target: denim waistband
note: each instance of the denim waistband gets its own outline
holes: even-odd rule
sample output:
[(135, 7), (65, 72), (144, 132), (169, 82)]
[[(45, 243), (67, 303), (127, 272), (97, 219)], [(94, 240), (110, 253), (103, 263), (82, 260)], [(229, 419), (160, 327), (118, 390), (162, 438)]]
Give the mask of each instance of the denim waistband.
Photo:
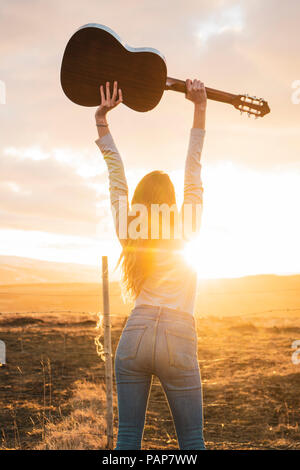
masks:
[(187, 312), (182, 311), (173, 309), (163, 306), (158, 306), (146, 305), (142, 304), (137, 306), (131, 311), (130, 318), (134, 318), (146, 314), (148, 318), (158, 319), (157, 317), (164, 319), (172, 319), (177, 320), (181, 319), (195, 326), (195, 320), (194, 316)]

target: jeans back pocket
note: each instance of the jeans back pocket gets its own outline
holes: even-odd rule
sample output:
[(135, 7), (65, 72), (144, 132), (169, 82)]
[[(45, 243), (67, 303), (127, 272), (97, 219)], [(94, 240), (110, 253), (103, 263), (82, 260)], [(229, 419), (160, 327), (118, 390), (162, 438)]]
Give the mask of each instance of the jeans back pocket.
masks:
[(123, 360), (130, 359), (135, 359), (143, 335), (147, 326), (145, 325), (138, 325), (136, 326), (129, 326), (124, 329), (121, 336), (118, 346), (116, 354), (119, 358)]
[(196, 335), (188, 334), (184, 334), (179, 332), (166, 329), (165, 333), (166, 335), (167, 346), (169, 358), (169, 365), (183, 370), (193, 370), (198, 368), (197, 349), (197, 342)]

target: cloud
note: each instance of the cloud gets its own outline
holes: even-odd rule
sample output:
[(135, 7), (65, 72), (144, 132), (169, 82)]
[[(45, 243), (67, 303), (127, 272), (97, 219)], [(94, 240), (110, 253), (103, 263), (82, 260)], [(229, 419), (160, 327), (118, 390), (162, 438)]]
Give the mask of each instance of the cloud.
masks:
[[(60, 161), (52, 155), (45, 154), (40, 150), (33, 153), (33, 159), (29, 158), (29, 151), (25, 149), (23, 154), (19, 149), (10, 149), (0, 157), (0, 228), (21, 228), (27, 230), (41, 230), (59, 233), (74, 233), (94, 235), (101, 213), (100, 205), (108, 201), (106, 174), (102, 172), (92, 176), (84, 177), (79, 174), (76, 165)], [(36, 160), (36, 154), (44, 157)]]
[[(300, 4), (297, 0), (290, 0), (288, 6), (279, 0), (247, 0), (240, 2), (233, 0), (191, 0), (186, 8), (179, 0), (172, 2), (172, 15), (168, 2), (155, 1), (149, 2), (128, 1), (125, 8), (123, 1), (102, 2), (91, 0), (83, 7), (82, 0), (73, 0), (45, 2), (41, 0), (3, 0), (0, 7), (2, 41), (0, 46), (2, 59), (1, 78), (7, 84), (7, 104), (0, 107), (1, 131), (1, 145), (6, 146), (25, 146), (40, 145), (48, 149), (67, 146), (82, 150), (93, 145), (95, 130), (93, 122), (93, 109), (76, 106), (66, 99), (60, 87), (59, 75), (62, 56), (66, 43), (78, 26), (92, 21), (110, 25), (129, 45), (156, 47), (166, 56), (169, 75), (183, 79), (201, 77), (209, 86), (234, 92), (247, 92), (268, 98), (272, 106), (272, 115), (260, 122), (261, 128), (270, 125), (280, 128), (291, 126), (299, 116), (299, 109), (290, 103), (291, 83), (298, 78), (298, 23)], [(184, 131), (192, 124), (191, 107), (186, 104), (182, 95), (166, 91), (159, 107), (149, 113), (140, 114), (123, 107), (110, 116), (112, 127), (130, 160), (137, 165), (141, 163), (140, 153), (145, 151), (145, 159), (154, 153), (153, 161), (159, 163), (162, 155), (156, 155), (157, 142), (165, 155), (172, 137), (177, 147), (181, 145), (181, 135), (174, 135), (174, 127), (181, 125)], [(228, 134), (238, 118), (238, 114), (227, 106), (210, 103), (212, 114), (210, 126), (223, 122)], [(196, 38), (199, 34), (208, 39), (205, 45)], [(150, 131), (156, 133), (157, 139), (151, 141)], [(139, 144), (147, 142), (147, 151)], [(132, 13), (137, 19), (132, 27)], [(251, 158), (247, 156), (247, 161), (251, 166)], [(169, 164), (175, 160), (170, 155)], [(132, 139), (133, 128), (136, 135)]]
[(228, 32), (238, 33), (242, 31), (244, 27), (244, 22), (243, 13), (241, 5), (236, 5), (226, 8), (217, 14), (215, 13), (204, 21), (199, 24), (199, 27), (196, 33), (197, 37), (202, 41), (205, 42), (215, 35), (221, 35)]
[[(241, 163), (251, 170), (270, 171), (275, 167), (299, 167), (299, 119), (300, 107), (291, 103), (292, 83), (300, 79), (299, 60), (299, 29), (300, 1), (294, 0), (285, 3), (280, 0), (191, 0), (185, 4), (180, 0), (171, 2), (127, 0), (126, 4), (121, 0), (107, 2), (96, 0), (53, 0), (49, 3), (42, 0), (2, 0), (0, 4), (1, 56), (1, 80), (6, 86), (6, 104), (0, 106), (0, 229), (8, 228), (87, 236), (100, 233), (103, 225), (110, 219), (106, 170), (95, 146), (94, 109), (76, 106), (64, 96), (59, 79), (62, 55), (68, 39), (79, 26), (91, 22), (106, 24), (118, 33), (127, 44), (136, 47), (150, 46), (159, 49), (166, 58), (169, 76), (182, 79), (199, 77), (210, 87), (236, 93), (244, 92), (264, 97), (269, 101), (272, 112), (265, 118), (256, 121), (241, 117), (237, 111), (226, 105), (209, 101), (208, 107), (207, 132), (203, 155), (203, 166), (229, 160), (235, 164)], [(158, 107), (148, 113), (137, 113), (122, 105), (109, 116), (110, 127), (124, 160), (131, 193), (137, 180), (143, 173), (156, 169), (182, 174), (193, 115), (192, 105), (179, 93), (165, 92)], [(101, 207), (107, 207), (106, 215), (101, 214)]]

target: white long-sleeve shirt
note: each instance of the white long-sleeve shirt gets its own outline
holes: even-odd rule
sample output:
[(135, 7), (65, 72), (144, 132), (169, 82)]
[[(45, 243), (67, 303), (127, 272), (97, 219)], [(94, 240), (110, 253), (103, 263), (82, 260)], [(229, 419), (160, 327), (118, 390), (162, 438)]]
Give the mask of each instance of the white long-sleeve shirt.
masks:
[[(144, 282), (140, 293), (136, 299), (135, 306), (144, 305), (162, 306), (194, 314), (197, 285), (197, 273), (185, 260), (183, 254), (177, 251), (162, 251), (158, 253), (156, 258), (155, 269), (152, 273)], [(101, 151), (108, 168), (110, 197), (116, 228), (121, 244), (124, 245), (124, 237), (120, 237), (119, 229), (120, 213), (128, 211), (128, 188), (122, 161), (111, 134), (109, 133), (101, 138), (97, 139), (96, 143)], [(205, 130), (193, 127), (190, 131), (190, 137), (185, 166), (184, 187), (184, 198), (183, 207), (188, 204), (202, 208), (202, 202), (203, 190), (201, 178), (201, 165), (200, 161), (204, 140)]]

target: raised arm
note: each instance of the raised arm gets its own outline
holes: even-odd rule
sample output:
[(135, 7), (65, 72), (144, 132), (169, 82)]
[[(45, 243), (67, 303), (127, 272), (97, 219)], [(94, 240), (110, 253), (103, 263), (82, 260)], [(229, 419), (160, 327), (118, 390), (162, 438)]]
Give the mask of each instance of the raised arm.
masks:
[(109, 177), (109, 186), (111, 205), (116, 231), (122, 245), (127, 235), (128, 194), (128, 188), (122, 160), (109, 129), (106, 114), (112, 109), (122, 102), (122, 92), (119, 88), (119, 99), (117, 99), (117, 82), (114, 82), (114, 85), (112, 97), (110, 97), (110, 91), (109, 82), (106, 83), (106, 97), (102, 86), (100, 87), (101, 99), (101, 104), (97, 110), (95, 116), (99, 138), (95, 141), (102, 153), (108, 169)]
[(201, 219), (203, 203), (203, 189), (201, 177), (201, 155), (204, 141), (207, 98), (204, 84), (199, 80), (186, 80), (186, 88), (187, 86), (186, 98), (194, 103), (194, 115), (193, 126), (190, 132), (188, 151), (185, 166), (184, 189), (183, 219), (186, 238), (190, 238), (191, 232), (194, 234), (199, 231)]

